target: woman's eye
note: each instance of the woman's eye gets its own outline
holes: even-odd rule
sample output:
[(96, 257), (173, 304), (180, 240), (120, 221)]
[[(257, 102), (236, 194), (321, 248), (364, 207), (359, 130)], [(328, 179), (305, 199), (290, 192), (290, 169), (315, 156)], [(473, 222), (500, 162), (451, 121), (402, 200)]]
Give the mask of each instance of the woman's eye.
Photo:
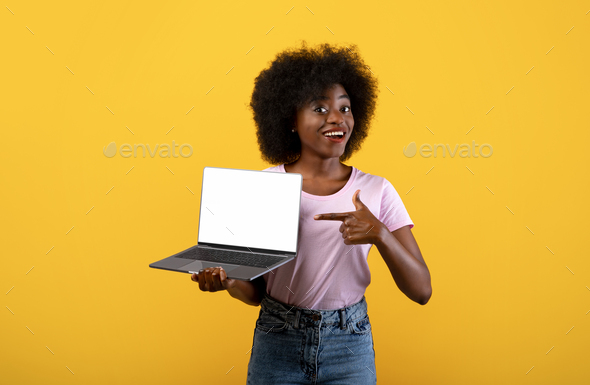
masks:
[[(344, 106), (343, 109), (346, 109), (345, 112), (349, 112), (350, 111), (350, 107), (346, 106)], [(327, 110), (323, 107), (319, 107), (314, 110), (315, 111), (316, 111), (320, 109)]]

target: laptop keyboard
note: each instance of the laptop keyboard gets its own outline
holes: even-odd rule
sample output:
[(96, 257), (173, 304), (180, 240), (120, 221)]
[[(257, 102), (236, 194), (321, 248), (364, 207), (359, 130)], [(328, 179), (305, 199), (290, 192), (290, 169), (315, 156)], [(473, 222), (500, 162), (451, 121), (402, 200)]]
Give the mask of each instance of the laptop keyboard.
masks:
[(178, 258), (190, 259), (211, 262), (227, 263), (236, 265), (240, 265), (263, 268), (267, 268), (283, 260), (286, 257), (279, 257), (267, 255), (239, 252), (235, 252), (216, 249), (201, 249), (197, 248), (186, 253), (176, 256)]

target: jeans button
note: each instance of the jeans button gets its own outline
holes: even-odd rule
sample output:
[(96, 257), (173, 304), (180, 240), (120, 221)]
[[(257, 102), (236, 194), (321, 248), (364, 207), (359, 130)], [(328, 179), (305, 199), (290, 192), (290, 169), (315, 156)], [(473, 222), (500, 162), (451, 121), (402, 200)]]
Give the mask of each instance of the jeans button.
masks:
[(318, 321), (320, 317), (318, 316), (320, 315), (314, 314), (313, 314), (312, 318), (314, 321)]

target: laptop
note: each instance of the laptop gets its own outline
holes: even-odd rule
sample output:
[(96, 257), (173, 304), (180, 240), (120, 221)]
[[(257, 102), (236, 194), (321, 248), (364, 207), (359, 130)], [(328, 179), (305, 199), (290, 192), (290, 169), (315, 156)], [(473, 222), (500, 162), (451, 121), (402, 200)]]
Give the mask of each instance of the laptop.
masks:
[(302, 182), (302, 174), (213, 167), (204, 167), (202, 183), (197, 244), (187, 249), (166, 258), (150, 264), (148, 267), (193, 274), (204, 268), (222, 266), (229, 278), (250, 281), (294, 259), (297, 254), (298, 236)]

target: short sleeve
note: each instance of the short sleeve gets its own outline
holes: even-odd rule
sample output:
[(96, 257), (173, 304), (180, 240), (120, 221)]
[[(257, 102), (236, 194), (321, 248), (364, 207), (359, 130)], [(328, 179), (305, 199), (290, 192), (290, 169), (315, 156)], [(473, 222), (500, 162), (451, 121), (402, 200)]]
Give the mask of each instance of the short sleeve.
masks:
[(381, 200), (381, 205), (379, 219), (391, 232), (396, 230), (404, 226), (408, 225), (412, 228), (415, 227), (399, 195), (391, 183), (387, 179), (383, 178), (383, 186)]
[(281, 169), (281, 165), (278, 166), (272, 166), (262, 170), (260, 171), (280, 172), (281, 172), (280, 167)]

